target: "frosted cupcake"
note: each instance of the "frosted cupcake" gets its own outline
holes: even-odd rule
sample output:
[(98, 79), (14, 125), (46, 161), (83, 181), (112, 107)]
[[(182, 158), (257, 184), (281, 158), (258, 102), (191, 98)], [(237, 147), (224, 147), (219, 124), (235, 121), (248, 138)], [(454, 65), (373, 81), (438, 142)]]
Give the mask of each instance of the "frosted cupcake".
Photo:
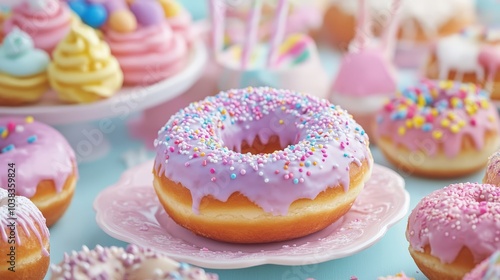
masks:
[(7, 35), (15, 26), (19, 28), (30, 35), (34, 42), (35, 47), (42, 49), (51, 54), (58, 43), (69, 33), (73, 18), (71, 13), (66, 4), (57, 0), (31, 0), (29, 1), (20, 1), (17, 5), (12, 8), (11, 16), (4, 22), (4, 31)]
[(38, 101), (44, 93), (48, 90), (49, 86), (47, 75), (47, 67), (50, 61), (48, 54), (42, 50), (36, 49), (32, 40), (28, 34), (16, 28), (6, 36), (0, 49), (0, 105), (21, 105)]
[(124, 84), (131, 86), (136, 85), (150, 85), (163, 80), (177, 73), (186, 65), (188, 56), (188, 47), (185, 38), (178, 33), (174, 32), (167, 22), (161, 6), (157, 1), (136, 1), (128, 6), (115, 4), (107, 6), (110, 12), (109, 28), (104, 30), (104, 38), (109, 45), (112, 53), (118, 60), (124, 75)]
[(50, 84), (56, 91), (60, 100), (69, 103), (88, 103), (97, 101), (111, 97), (121, 88), (123, 81), (123, 75), (117, 60), (112, 56), (108, 45), (100, 39), (94, 29), (82, 24), (73, 26), (69, 35), (62, 41), (57, 46), (53, 54), (53, 60), (50, 64), (48, 69)]

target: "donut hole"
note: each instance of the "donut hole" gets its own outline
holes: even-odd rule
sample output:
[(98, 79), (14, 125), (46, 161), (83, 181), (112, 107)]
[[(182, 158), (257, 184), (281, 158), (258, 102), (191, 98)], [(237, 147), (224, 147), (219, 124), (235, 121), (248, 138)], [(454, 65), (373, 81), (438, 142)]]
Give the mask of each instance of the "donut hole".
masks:
[(252, 143), (249, 143), (245, 140), (242, 141), (240, 150), (239, 152), (236, 146), (232, 147), (232, 150), (238, 152), (245, 154), (245, 153), (258, 154), (265, 154), (272, 153), (276, 151), (283, 150), (287, 146), (294, 143), (288, 143), (283, 147), (281, 144), (280, 138), (278, 135), (274, 135), (270, 136), (267, 142), (262, 141), (258, 135), (254, 139)]

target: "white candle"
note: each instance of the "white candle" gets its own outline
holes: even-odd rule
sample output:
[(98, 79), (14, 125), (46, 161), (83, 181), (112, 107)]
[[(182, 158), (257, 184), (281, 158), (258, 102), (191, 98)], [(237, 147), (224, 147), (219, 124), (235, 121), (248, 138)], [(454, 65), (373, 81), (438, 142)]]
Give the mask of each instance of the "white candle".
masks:
[(267, 59), (267, 67), (271, 67), (274, 61), (276, 51), (280, 43), (283, 41), (286, 29), (286, 23), (289, 5), (287, 0), (279, 0), (277, 10), (277, 18), (274, 23), (273, 33), (271, 34), (271, 38), (270, 47)]

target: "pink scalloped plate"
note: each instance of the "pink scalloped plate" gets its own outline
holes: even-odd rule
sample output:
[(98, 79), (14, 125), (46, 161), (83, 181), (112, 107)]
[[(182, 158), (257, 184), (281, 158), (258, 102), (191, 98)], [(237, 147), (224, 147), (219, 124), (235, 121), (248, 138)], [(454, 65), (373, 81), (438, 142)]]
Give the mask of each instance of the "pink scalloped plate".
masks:
[(385, 167), (374, 165), (373, 174), (351, 209), (343, 218), (320, 232), (301, 238), (284, 242), (248, 245), (223, 243), (198, 236), (176, 224), (163, 209), (158, 200), (152, 186), (152, 170), (153, 162), (149, 161), (139, 166), (131, 168), (124, 173), (118, 183), (102, 191), (94, 202), (97, 223), (106, 233), (120, 240), (153, 249), (166, 254), (174, 259), (207, 268), (226, 269), (242, 268), (266, 264), (295, 265), (303, 265), (323, 262), (348, 256), (365, 249), (375, 243), (385, 234), (389, 227), (403, 218), (409, 210), (409, 194), (404, 188), (404, 180), (395, 172)]

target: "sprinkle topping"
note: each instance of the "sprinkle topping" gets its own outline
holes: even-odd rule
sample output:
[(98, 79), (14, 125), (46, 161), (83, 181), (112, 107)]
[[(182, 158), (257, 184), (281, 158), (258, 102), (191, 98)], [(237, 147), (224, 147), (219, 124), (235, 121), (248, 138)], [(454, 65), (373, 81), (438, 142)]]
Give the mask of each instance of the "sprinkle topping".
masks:
[(500, 248), (500, 189), (493, 185), (472, 183), (459, 183), (450, 185), (434, 192), (421, 200), (410, 215), (408, 229), (406, 235), (413, 249), (420, 251), (428, 244), (432, 249), (432, 254), (446, 263), (452, 263), (463, 246), (469, 248), (476, 260), (481, 260), (493, 253), (494, 248)]
[[(347, 112), (325, 100), (286, 90), (278, 90), (270, 88), (250, 88), (231, 90), (191, 104), (174, 115), (160, 131), (155, 144), (157, 150), (156, 169), (172, 180), (181, 183), (191, 191), (193, 198), (193, 210), (196, 212), (200, 199), (213, 189), (212, 195), (220, 200), (224, 201), (234, 192), (239, 191), (267, 211), (278, 214), (286, 214), (289, 204), (300, 197), (313, 198), (328, 186), (342, 185), (346, 190), (349, 186), (349, 173), (345, 171), (350, 163), (360, 164), (365, 160), (371, 161), (371, 155), (368, 148), (368, 138), (364, 131)], [(277, 135), (282, 149), (269, 153), (258, 152), (241, 154), (241, 142), (252, 143), (258, 137), (265, 145), (273, 135)], [(200, 170), (187, 170), (186, 163), (195, 168)], [(332, 173), (332, 167), (336, 165), (342, 167)], [(165, 163), (165, 156), (169, 156), (169, 160)], [(276, 190), (276, 194), (271, 193), (271, 189)], [(210, 172), (212, 167), (216, 172)]]
[[(429, 155), (435, 154), (438, 148), (438, 144), (446, 141), (445, 152), (449, 157), (453, 157), (460, 151), (463, 136), (468, 135), (472, 138), (477, 149), (481, 149), (484, 144), (484, 136), (486, 131), (498, 130), (498, 117), (494, 107), (490, 103), (489, 99), (485, 91), (472, 84), (455, 83), (451, 81), (444, 81), (440, 82), (425, 80), (418, 85), (404, 89), (398, 96), (388, 101), (378, 115), (376, 133), (383, 137), (388, 137), (392, 140), (412, 150), (423, 150)], [(427, 144), (423, 148), (421, 143), (427, 143), (426, 139), (434, 139), (434, 145)]]
[(206, 273), (203, 269), (191, 266), (186, 263), (179, 263), (161, 254), (159, 254), (149, 249), (142, 248), (135, 245), (128, 245), (126, 249), (119, 247), (104, 247), (97, 245), (95, 249), (91, 250), (84, 245), (80, 252), (73, 251), (71, 255), (65, 254), (63, 262), (58, 265), (52, 265), (51, 269), (54, 279), (60, 279), (69, 280), (85, 276), (89, 279), (163, 279), (168, 280), (181, 279), (204, 280), (218, 280), (218, 275)]

